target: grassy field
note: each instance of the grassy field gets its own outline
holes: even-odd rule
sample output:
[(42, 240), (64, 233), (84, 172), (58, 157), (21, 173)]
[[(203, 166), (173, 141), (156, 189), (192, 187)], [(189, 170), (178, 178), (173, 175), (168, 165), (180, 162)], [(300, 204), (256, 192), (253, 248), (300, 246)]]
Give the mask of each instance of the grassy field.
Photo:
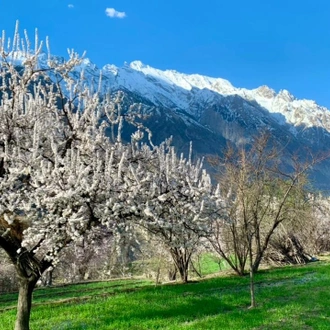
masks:
[[(35, 290), (31, 324), (32, 330), (63, 330), (94, 329), (98, 330), (113, 329), (201, 329), (205, 330), (218, 329), (330, 329), (330, 264), (325, 262), (317, 262), (306, 266), (281, 268), (261, 271), (256, 277), (257, 308), (249, 310), (249, 279), (232, 276), (222, 276), (183, 285), (175, 284), (155, 286), (149, 281), (133, 280), (102, 282)], [(0, 330), (12, 330), (15, 317), (16, 294), (0, 295)]]

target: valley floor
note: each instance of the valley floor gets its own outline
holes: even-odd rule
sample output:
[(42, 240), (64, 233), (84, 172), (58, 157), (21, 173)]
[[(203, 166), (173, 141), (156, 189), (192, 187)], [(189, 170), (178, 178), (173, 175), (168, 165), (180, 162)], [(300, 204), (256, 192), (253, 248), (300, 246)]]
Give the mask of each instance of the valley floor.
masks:
[[(68, 330), (93, 329), (97, 330), (120, 329), (162, 329), (166, 330), (173, 329), (268, 329), (330, 329), (330, 264), (324, 260), (304, 266), (278, 268), (269, 270), (263, 270), (256, 275), (256, 291), (257, 307), (249, 310), (249, 279), (232, 276), (221, 276), (185, 284), (155, 285), (151, 282), (138, 279), (80, 284), (36, 290), (34, 294), (34, 304), (32, 312), (31, 330)], [(15, 306), (16, 294), (1, 294), (0, 299), (0, 330), (12, 329), (16, 313)]]

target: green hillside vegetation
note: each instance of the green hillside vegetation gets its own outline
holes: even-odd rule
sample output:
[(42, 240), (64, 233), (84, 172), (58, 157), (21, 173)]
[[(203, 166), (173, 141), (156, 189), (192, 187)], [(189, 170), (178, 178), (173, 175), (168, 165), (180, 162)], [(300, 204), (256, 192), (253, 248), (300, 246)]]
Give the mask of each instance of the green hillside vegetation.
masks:
[[(156, 286), (150, 281), (135, 279), (68, 285), (36, 290), (34, 294), (34, 305), (30, 327), (35, 330), (94, 329), (104, 330), (113, 329), (242, 329), (328, 329), (330, 320), (330, 311), (328, 307), (330, 296), (330, 269), (328, 261), (324, 260), (304, 266), (286, 267), (260, 271), (256, 276), (257, 307), (250, 310), (249, 278), (218, 274), (214, 277), (191, 282), (187, 284), (165, 284)], [(1, 317), (0, 330), (10, 329), (15, 319), (17, 294), (4, 294), (0, 296)]]

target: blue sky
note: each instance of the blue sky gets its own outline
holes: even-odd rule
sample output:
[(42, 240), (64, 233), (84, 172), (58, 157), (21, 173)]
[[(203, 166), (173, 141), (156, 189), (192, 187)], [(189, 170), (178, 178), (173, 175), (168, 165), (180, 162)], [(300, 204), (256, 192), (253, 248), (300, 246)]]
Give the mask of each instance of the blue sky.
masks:
[(224, 1), (220, 0), (191, 1), (181, 0), (95, 0), (91, 1), (83, 0), (5, 0), (0, 3), (0, 29), (12, 34), (16, 19), (20, 21), (21, 29), (27, 29), (32, 40), (34, 28), (38, 28), (41, 37), (49, 36), (52, 53), (59, 55), (66, 55), (66, 48), (72, 48), (81, 53), (86, 49), (89, 58), (100, 67), (108, 63), (120, 66), (126, 61), (140, 60), (146, 64), (162, 69), (174, 69), (181, 72), (201, 74), (228, 79), (236, 87), (254, 88), (265, 84), (277, 90), (287, 89), (298, 98), (314, 99), (320, 104), (330, 108), (330, 0), (324, 0), (244, 0)]

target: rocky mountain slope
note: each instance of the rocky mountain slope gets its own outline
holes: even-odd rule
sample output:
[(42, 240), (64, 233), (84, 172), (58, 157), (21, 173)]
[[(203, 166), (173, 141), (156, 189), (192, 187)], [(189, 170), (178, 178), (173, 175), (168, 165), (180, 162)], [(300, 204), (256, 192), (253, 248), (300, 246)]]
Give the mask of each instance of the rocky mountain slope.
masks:
[[(281, 146), (285, 146), (287, 156), (298, 154), (302, 157), (311, 153), (315, 155), (323, 154), (330, 151), (330, 111), (310, 100), (298, 100), (286, 90), (282, 90), (277, 93), (266, 85), (252, 90), (241, 88), (235, 88), (229, 81), (219, 78), (212, 78), (196, 74), (190, 75), (180, 73), (172, 70), (162, 71), (136, 61), (119, 68), (109, 64), (101, 70), (104, 77), (104, 91), (108, 88), (126, 91), (131, 100), (136, 100), (146, 105), (152, 115), (147, 124), (155, 134), (154, 139), (158, 142), (173, 134), (173, 140), (179, 151), (187, 151), (189, 142), (193, 140), (194, 150), (199, 155), (220, 154), (228, 141), (236, 145), (248, 142), (251, 138), (263, 129), (270, 129), (274, 138)], [(330, 161), (325, 161), (315, 169), (311, 176), (319, 188), (326, 189), (330, 186)], [(84, 63), (85, 70), (88, 71), (93, 67), (87, 59)]]
[[(169, 136), (173, 136), (173, 142), (179, 152), (187, 152), (192, 140), (195, 154), (199, 156), (220, 154), (225, 145), (229, 142), (237, 146), (249, 142), (252, 136), (264, 129), (270, 129), (274, 138), (280, 145), (285, 147), (287, 154), (298, 154), (302, 156), (311, 152), (315, 154), (330, 152), (330, 111), (310, 100), (298, 100), (286, 90), (282, 90), (277, 93), (266, 85), (250, 90), (243, 88), (235, 88), (229, 81), (219, 78), (213, 78), (196, 74), (187, 75), (173, 70), (162, 71), (144, 64), (139, 61), (135, 61), (122, 67), (107, 65), (100, 69), (86, 58), (77, 69), (76, 76), (83, 70), (85, 77), (89, 83), (96, 83), (102, 72), (102, 89), (103, 93), (120, 90), (124, 92), (127, 103), (141, 103), (144, 109), (150, 116), (146, 123), (153, 133), (153, 143), (159, 143)], [(316, 181), (317, 186), (323, 189), (330, 187), (330, 161), (325, 161), (314, 171), (312, 176)], [(39, 56), (39, 63), (41, 67), (46, 66), (47, 56), (43, 54)], [(17, 61), (24, 60), (18, 55)]]

